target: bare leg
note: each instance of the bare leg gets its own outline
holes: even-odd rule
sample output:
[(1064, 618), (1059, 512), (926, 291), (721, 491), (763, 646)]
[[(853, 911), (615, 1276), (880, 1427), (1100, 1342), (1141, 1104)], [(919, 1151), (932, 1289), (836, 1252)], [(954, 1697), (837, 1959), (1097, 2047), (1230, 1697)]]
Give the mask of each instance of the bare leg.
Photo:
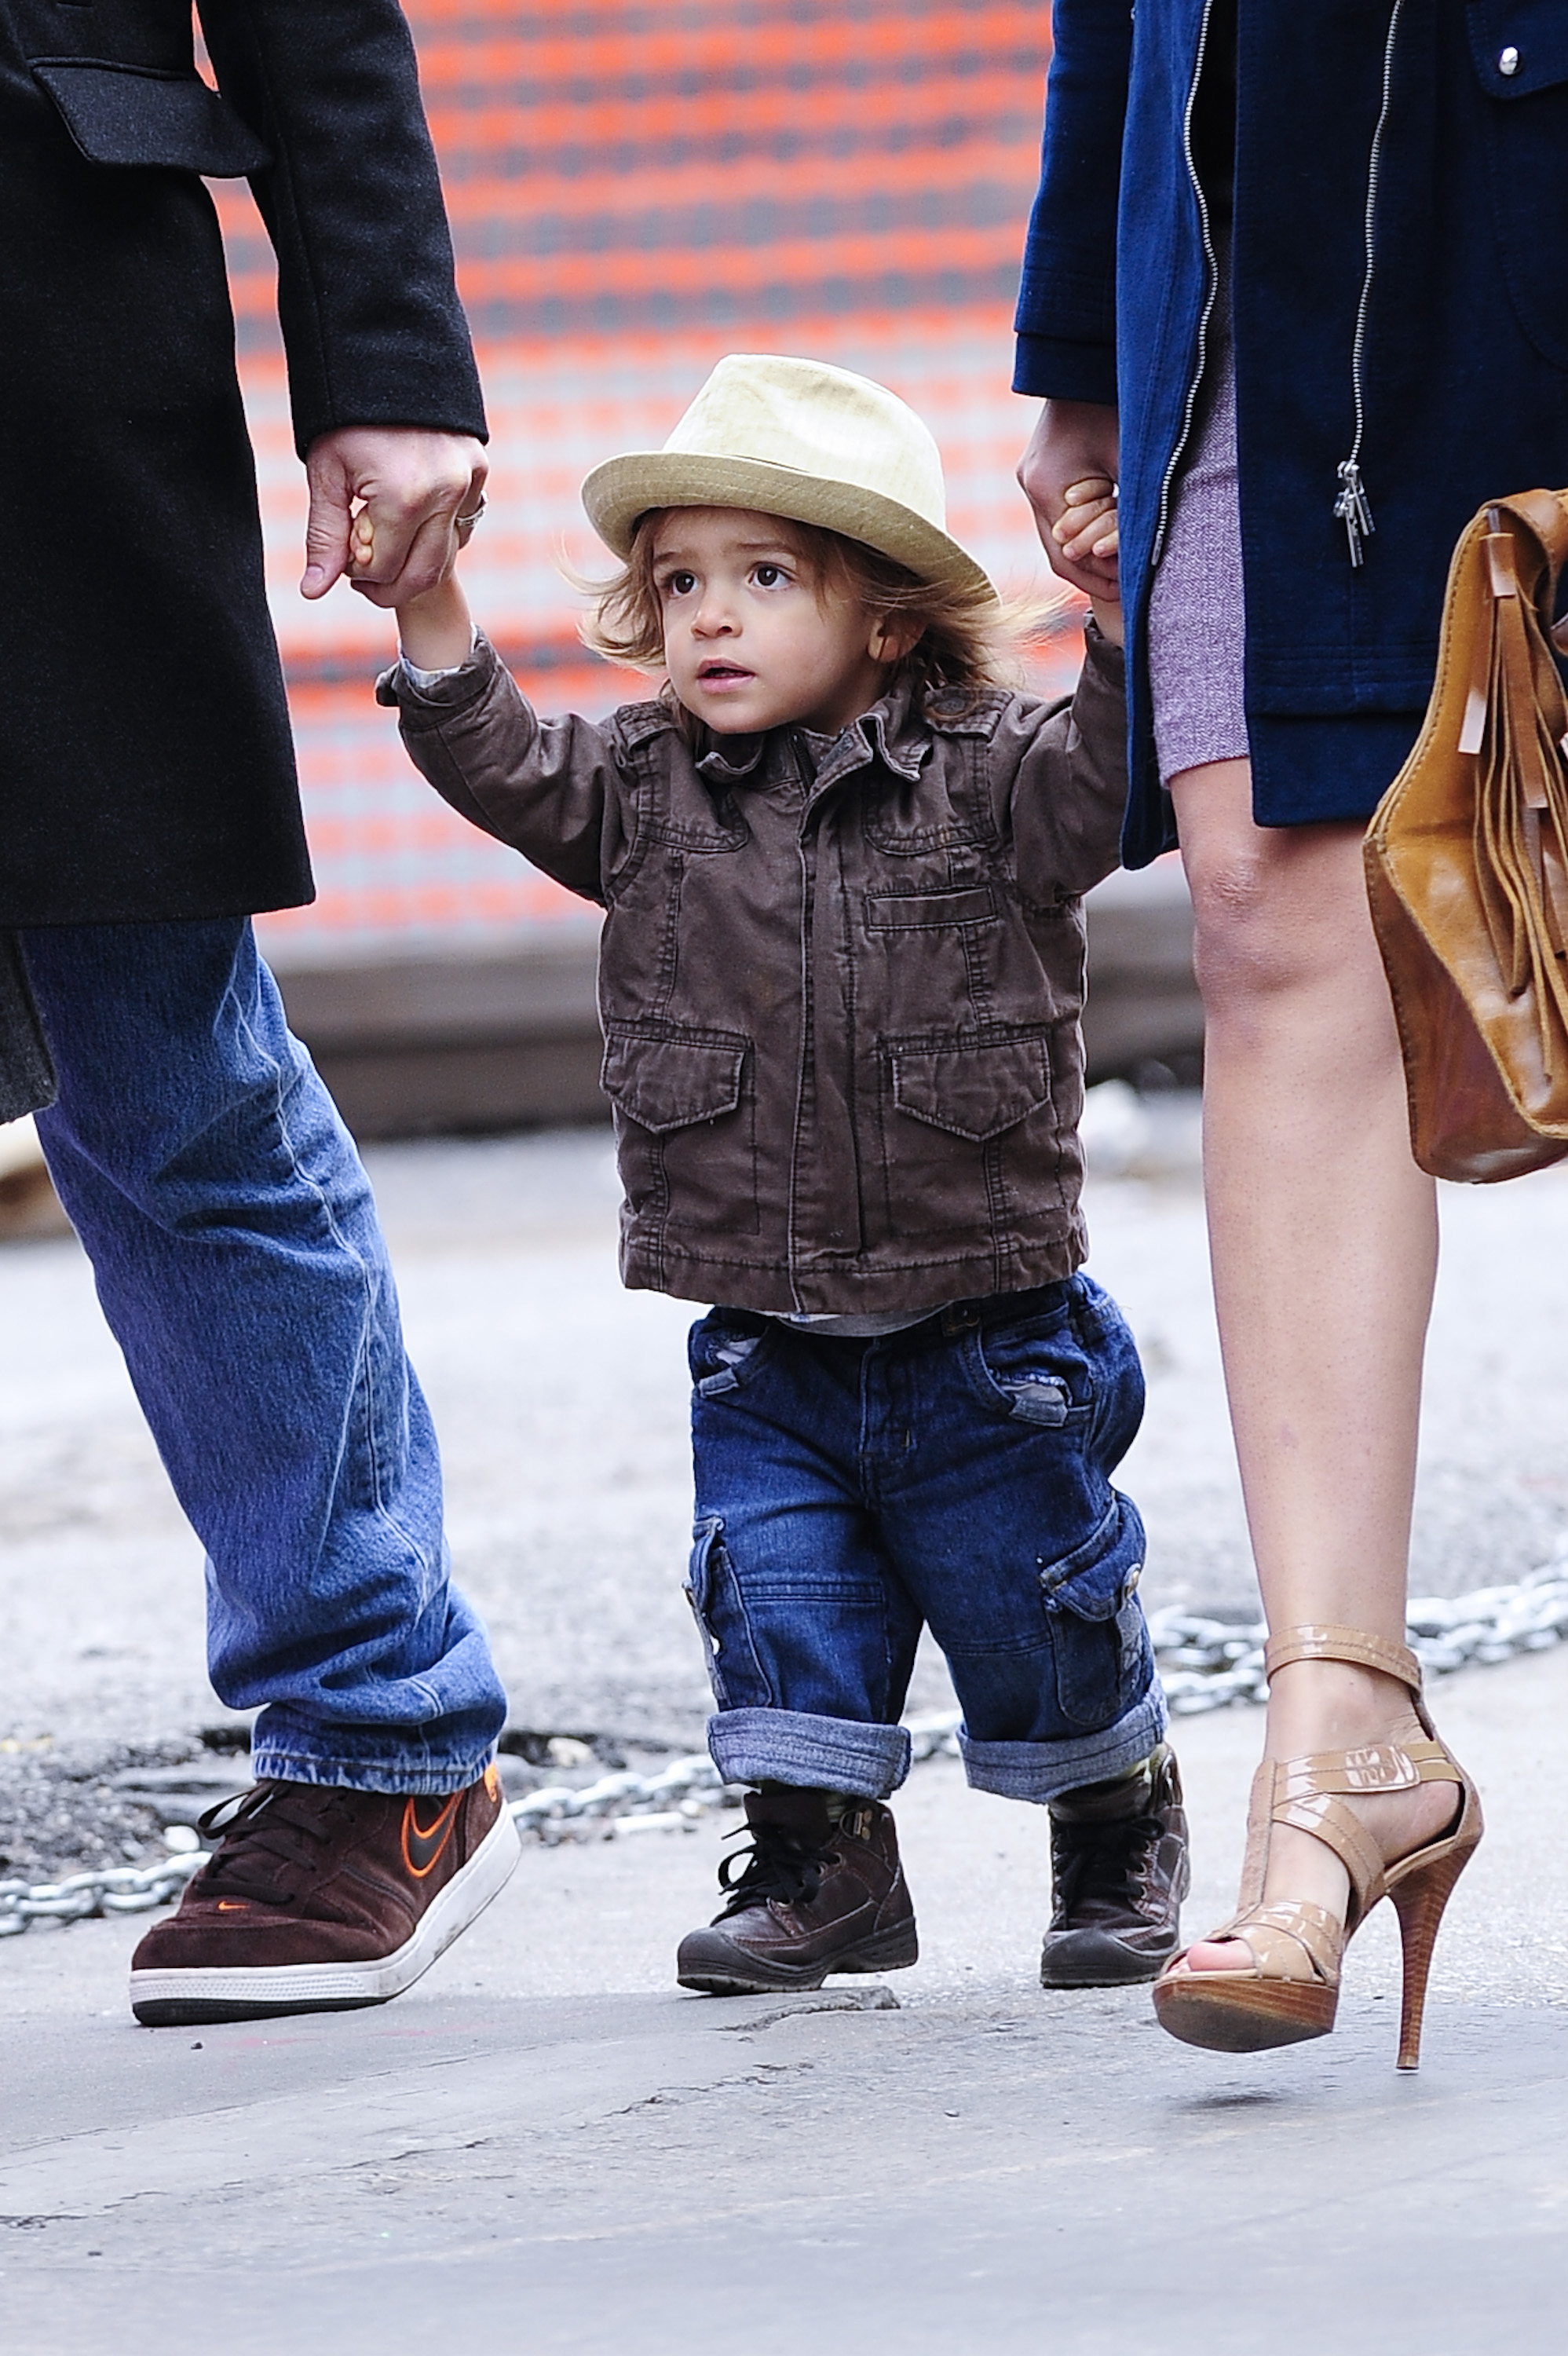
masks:
[[(1437, 1258), (1435, 1189), (1411, 1159), (1403, 1072), (1388, 992), (1368, 913), (1358, 826), (1260, 829), (1252, 821), (1250, 765), (1233, 760), (1185, 772), (1171, 787), (1197, 917), (1197, 965), (1207, 1020), (1204, 1154), (1215, 1291), (1229, 1397), (1253, 1545), (1270, 1628), (1313, 1622), (1353, 1626), (1403, 1643), (1423, 1350)], [(1271, 1693), (1265, 1751), (1275, 1758), (1354, 1746), (1418, 1731), (1403, 1686), (1349, 1664), (1307, 1662), (1281, 1671)], [(1268, 1895), (1313, 1901), (1343, 1914), (1349, 1880), (1337, 1858), (1308, 1836), (1280, 1827), (1271, 1847)], [(1453, 1812), (1453, 1791), (1437, 1784), (1357, 1807), (1391, 1858), (1431, 1837)], [(1236, 1944), (1190, 1949), (1190, 1968), (1237, 1968)]]

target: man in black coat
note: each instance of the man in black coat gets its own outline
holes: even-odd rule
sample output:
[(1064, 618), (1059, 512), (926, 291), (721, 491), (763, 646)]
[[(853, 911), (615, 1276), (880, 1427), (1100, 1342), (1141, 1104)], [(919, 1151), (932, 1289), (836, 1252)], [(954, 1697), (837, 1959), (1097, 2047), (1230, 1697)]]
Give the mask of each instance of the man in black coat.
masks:
[(189, 2021), (382, 2001), (411, 1983), (502, 1885), (517, 1850), (489, 1759), (506, 1707), (480, 1626), (448, 1579), (435, 1438), (401, 1344), (396, 1297), (365, 1173), (257, 956), (249, 916), (312, 897), (281, 672), (266, 610), (253, 470), (238, 388), (223, 253), (203, 176), (248, 176), (276, 248), (295, 430), (312, 490), (304, 594), (323, 595), (345, 568), (350, 513), (363, 501), (376, 530), (368, 594), (434, 578), (453, 530), (481, 503), (484, 417), (406, 27), (394, 0), (203, 0), (201, 20), (221, 96), (195, 70), (189, 0), (0, 0), (0, 511), (5, 517), (6, 697), (0, 705), (0, 912), (9, 973), (27, 980), (59, 1083), (38, 1132), (172, 1480), (208, 1550), (211, 1676), (230, 1706), (256, 1708), (253, 1791), (177, 1912), (144, 1938), (133, 1965), (133, 2006), (146, 2022)]

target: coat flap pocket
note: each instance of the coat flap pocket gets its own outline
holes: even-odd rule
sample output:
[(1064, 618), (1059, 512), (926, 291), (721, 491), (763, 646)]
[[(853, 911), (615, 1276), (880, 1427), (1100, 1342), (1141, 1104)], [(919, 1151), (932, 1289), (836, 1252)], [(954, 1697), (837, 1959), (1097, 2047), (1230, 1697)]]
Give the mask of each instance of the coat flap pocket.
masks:
[(31, 70), (53, 101), (79, 149), (91, 162), (109, 166), (177, 168), (217, 178), (245, 177), (263, 169), (272, 160), (269, 149), (228, 102), (194, 73), (174, 74), (127, 65), (74, 59), (34, 60)]
[(1470, 0), (1467, 14), (1471, 50), (1481, 84), (1491, 97), (1516, 101), (1568, 80), (1568, 12), (1559, 0)]
[(986, 1043), (966, 1042), (933, 1045), (924, 1043), (892, 1045), (891, 1055), (894, 1101), (899, 1109), (930, 1125), (975, 1141), (983, 1141), (1013, 1127), (1050, 1102), (1050, 1069), (1045, 1036), (1033, 1035)]
[(721, 1032), (647, 1032), (613, 1024), (608, 1029), (602, 1084), (614, 1104), (639, 1126), (657, 1133), (716, 1119), (734, 1111), (740, 1103), (749, 1039)]

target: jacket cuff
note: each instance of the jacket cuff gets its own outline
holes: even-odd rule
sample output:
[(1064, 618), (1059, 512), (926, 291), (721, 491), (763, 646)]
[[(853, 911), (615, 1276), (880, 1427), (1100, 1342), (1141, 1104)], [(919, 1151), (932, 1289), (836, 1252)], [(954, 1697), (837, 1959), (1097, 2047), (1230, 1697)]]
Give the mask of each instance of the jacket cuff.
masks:
[(1114, 644), (1104, 636), (1092, 612), (1085, 612), (1083, 618), (1083, 631), (1085, 646), (1085, 668), (1094, 672), (1106, 686), (1114, 688), (1119, 696), (1125, 691), (1125, 648)]
[(1118, 399), (1115, 348), (1110, 345), (1092, 345), (1022, 332), (1016, 338), (1016, 362), (1011, 390), (1020, 394), (1047, 399), (1089, 402), (1115, 408)]
[(412, 731), (438, 726), (442, 721), (478, 701), (501, 666), (495, 648), (482, 632), (476, 632), (473, 654), (466, 662), (426, 688), (419, 687), (410, 676), (401, 658), (378, 676), (375, 685), (376, 702), (383, 707), (399, 709), (405, 727)]

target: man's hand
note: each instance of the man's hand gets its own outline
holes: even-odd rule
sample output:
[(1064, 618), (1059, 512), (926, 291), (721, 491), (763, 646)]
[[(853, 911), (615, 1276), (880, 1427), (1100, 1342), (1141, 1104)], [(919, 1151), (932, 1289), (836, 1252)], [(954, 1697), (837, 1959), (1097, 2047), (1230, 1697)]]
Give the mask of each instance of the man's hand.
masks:
[(1048, 401), (1018, 469), (1018, 478), (1034, 511), (1037, 528), (1053, 572), (1093, 598), (1116, 596), (1118, 572), (1115, 533), (1106, 531), (1101, 519), (1114, 513), (1119, 444), (1117, 411), (1107, 404)]
[(317, 438), (305, 459), (310, 502), (302, 595), (317, 600), (350, 570), (350, 529), (356, 501), (368, 522), (369, 562), (352, 568), (353, 586), (374, 604), (389, 608), (434, 586), (450, 564), (453, 520), (477, 509), (488, 469), (483, 447), (470, 437), (415, 427), (342, 427)]

